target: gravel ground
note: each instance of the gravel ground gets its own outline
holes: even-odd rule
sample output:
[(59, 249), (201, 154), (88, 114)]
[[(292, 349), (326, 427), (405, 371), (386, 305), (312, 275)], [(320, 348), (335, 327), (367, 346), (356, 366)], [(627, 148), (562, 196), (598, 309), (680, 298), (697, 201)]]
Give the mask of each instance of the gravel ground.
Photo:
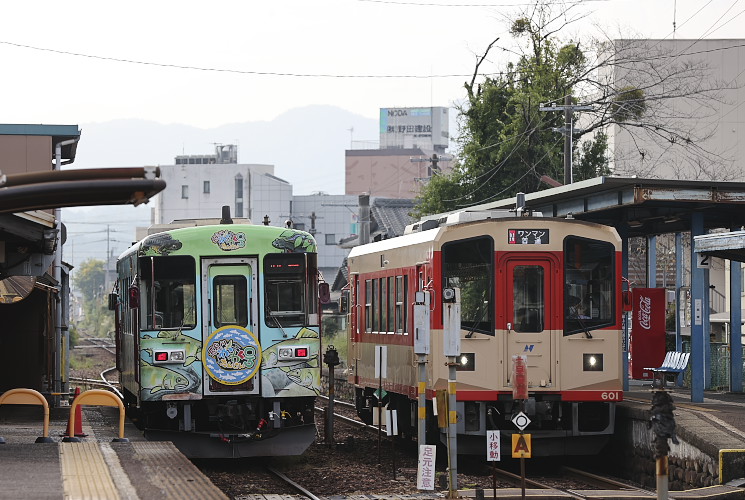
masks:
[[(263, 472), (268, 464), (317, 496), (322, 497), (364, 495), (393, 496), (398, 495), (425, 498), (447, 497), (446, 466), (445, 457), (440, 457), (437, 466), (438, 489), (431, 492), (418, 491), (416, 487), (417, 460), (414, 443), (399, 441), (395, 444), (387, 437), (381, 438), (380, 449), (375, 435), (363, 429), (354, 429), (345, 425), (337, 425), (335, 429), (335, 445), (324, 444), (322, 435), (303, 455), (296, 457), (276, 457), (269, 460), (195, 461), (196, 465), (223, 491), (231, 498), (236, 499), (253, 494), (292, 494), (297, 492)], [(492, 477), (489, 471), (483, 464), (465, 464), (469, 474), (458, 473), (458, 489), (473, 488), (492, 488)], [(513, 486), (499, 480), (497, 488)], [(318, 427), (322, 429), (323, 423), (318, 421)]]
[[(379, 445), (377, 437), (369, 431), (340, 423), (335, 424), (335, 445), (324, 444), (324, 421), (318, 415), (317, 426), (319, 434), (317, 440), (303, 455), (295, 457), (276, 457), (268, 459), (200, 460), (193, 461), (230, 499), (238, 500), (259, 494), (297, 495), (297, 491), (266, 471), (267, 464), (281, 472), (317, 496), (342, 498), (348, 496), (373, 494), (383, 498), (399, 496), (413, 498), (434, 498), (447, 496), (447, 456), (438, 449), (436, 491), (426, 492), (416, 490), (416, 475), (417, 465), (416, 448), (413, 443), (397, 440), (395, 444), (387, 437), (382, 438)], [(459, 457), (458, 489), (482, 488), (488, 491), (493, 487), (491, 472), (484, 459)], [(71, 371), (71, 377), (98, 378), (101, 371), (113, 365), (114, 356), (97, 349), (94, 354), (85, 350), (76, 350), (72, 354), (96, 360), (87, 362), (84, 369)], [(336, 411), (348, 417), (354, 417), (354, 411), (337, 404)], [(496, 488), (515, 487), (497, 478)], [(533, 473), (538, 462), (531, 461), (529, 467)], [(325, 406), (325, 401), (319, 398), (318, 405)], [(497, 465), (503, 468), (508, 463), (502, 462)]]

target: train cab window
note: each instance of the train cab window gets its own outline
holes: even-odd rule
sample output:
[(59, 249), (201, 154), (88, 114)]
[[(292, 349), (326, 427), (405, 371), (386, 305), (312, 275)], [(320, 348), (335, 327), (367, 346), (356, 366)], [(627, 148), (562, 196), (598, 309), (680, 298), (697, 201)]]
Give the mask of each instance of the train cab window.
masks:
[(544, 331), (545, 319), (545, 275), (543, 266), (529, 265), (522, 265), (514, 267), (513, 284), (514, 309), (513, 313), (514, 321), (514, 331), (525, 333), (535, 333)]
[(565, 317), (564, 336), (612, 325), (614, 321), (615, 289), (614, 275), (615, 261), (615, 250), (613, 245), (607, 242), (575, 237), (567, 237), (564, 243), (565, 262), (564, 305)]
[(461, 311), (461, 327), (471, 333), (476, 332), (494, 336), (494, 276), (493, 265), (494, 245), (491, 237), (478, 237), (469, 239), (445, 243), (442, 248), (443, 287), (460, 287)]
[(305, 253), (288, 253), (286, 254), (270, 254), (265, 256), (264, 261), (265, 297), (265, 306), (266, 324), (271, 327), (300, 326), (305, 324), (306, 318), (306, 278), (306, 264)]
[(169, 256), (165, 257), (141, 257), (140, 262), (140, 287), (143, 328), (147, 330), (170, 329), (193, 329), (196, 325), (196, 304), (195, 287), (196, 271), (194, 258), (188, 256)]
[(220, 275), (215, 277), (213, 283), (214, 311), (213, 315), (216, 328), (226, 325), (248, 326), (248, 290), (246, 276), (238, 275)]

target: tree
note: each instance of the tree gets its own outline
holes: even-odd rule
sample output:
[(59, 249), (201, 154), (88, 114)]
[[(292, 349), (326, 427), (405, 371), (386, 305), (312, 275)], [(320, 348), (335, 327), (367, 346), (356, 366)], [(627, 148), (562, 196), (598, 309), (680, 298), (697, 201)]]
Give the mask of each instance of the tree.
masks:
[[(508, 64), (506, 71), (484, 77), (482, 82), (478, 82), (480, 68), (499, 39), (494, 40), (478, 60), (471, 81), (465, 83), (467, 102), (458, 109), (462, 132), (458, 139), (460, 151), (459, 160), (450, 176), (433, 177), (420, 196), (417, 209), (418, 215), (451, 210), (513, 195), (518, 192), (533, 192), (545, 186), (543, 179), (562, 179), (564, 166), (563, 154), (564, 138), (554, 130), (563, 126), (563, 113), (547, 113), (539, 111), (540, 105), (547, 102), (564, 102), (564, 95), (571, 94), (575, 75), (584, 68), (586, 57), (577, 43), (562, 44), (545, 29), (550, 22), (550, 9), (540, 6), (532, 14), (517, 18), (511, 23), (510, 34), (523, 43), (525, 48), (516, 61)], [(600, 171), (603, 164), (589, 164), (601, 160), (601, 154), (584, 155), (584, 171)], [(584, 177), (575, 175), (578, 180)]]
[[(484, 74), (483, 69), (500, 38), (495, 39), (477, 59), (472, 79), (465, 83), (466, 100), (459, 108), (460, 132), (456, 165), (450, 174), (433, 177), (420, 194), (415, 215), (443, 212), (549, 187), (550, 183), (563, 178), (564, 117), (563, 113), (538, 111), (541, 104), (563, 104), (566, 95), (572, 104), (592, 105), (592, 109), (574, 117), (579, 130), (574, 133), (573, 174), (574, 181), (610, 174), (652, 176), (664, 161), (678, 178), (730, 178), (736, 173), (730, 162), (705, 146), (705, 140), (712, 135), (712, 127), (701, 127), (699, 120), (709, 115), (722, 100), (720, 92), (729, 86), (709, 78), (707, 65), (688, 56), (672, 53), (671, 48), (658, 42), (631, 39), (613, 40), (607, 37), (583, 40), (560, 40), (558, 33), (582, 17), (571, 14), (578, 4), (567, 5), (546, 0), (530, 6), (510, 21), (510, 34), (518, 44), (515, 61), (507, 63), (505, 68)], [(614, 135), (614, 150), (610, 149), (609, 132)], [(696, 105), (680, 108), (681, 101)]]
[(82, 298), (83, 318), (78, 327), (89, 335), (98, 337), (103, 336), (113, 329), (113, 318), (107, 307), (107, 290), (104, 290), (106, 272), (104, 268), (104, 260), (88, 259), (82, 263), (73, 278), (74, 285), (81, 292)]

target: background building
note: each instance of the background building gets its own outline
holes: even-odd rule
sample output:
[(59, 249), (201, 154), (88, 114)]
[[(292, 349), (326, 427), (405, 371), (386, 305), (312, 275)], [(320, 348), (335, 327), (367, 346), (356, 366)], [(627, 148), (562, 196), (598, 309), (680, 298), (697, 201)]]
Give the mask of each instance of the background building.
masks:
[(449, 171), (451, 158), (443, 155), (449, 144), (449, 109), (444, 107), (428, 107), (424, 108), (380, 108), (380, 144), (378, 149), (353, 149), (345, 151), (345, 194), (350, 195), (368, 194), (377, 197), (408, 199), (414, 199), (435, 170)]
[(217, 145), (213, 155), (176, 156), (174, 165), (160, 165), (161, 175), (168, 187), (159, 195), (154, 209), (153, 220), (154, 224), (165, 224), (180, 219), (221, 217), (221, 206), (230, 205), (232, 218), (249, 218), (253, 223), (260, 224), (266, 215), (273, 225), (282, 225), (288, 217), (292, 195), (292, 187), (288, 182), (273, 175), (275, 166), (260, 164), (237, 164), (237, 145)]
[(358, 215), (358, 197), (345, 195), (330, 195), (323, 193), (318, 193), (313, 195), (293, 196), (292, 207), (290, 218), (293, 222), (294, 227), (311, 233), (316, 239), (318, 247), (318, 265), (325, 281), (331, 283), (350, 250), (339, 246), (340, 241), (352, 235), (357, 235), (359, 230)]
[(380, 108), (380, 149), (410, 149), (421, 148), (433, 151), (440, 154), (444, 153), (449, 145), (449, 109), (445, 107), (425, 107), (421, 108)]
[[(609, 144), (612, 149), (612, 166), (614, 175), (695, 180), (745, 181), (745, 47), (745, 39), (700, 39), (632, 40), (615, 40), (615, 51), (625, 57), (638, 53), (654, 55), (633, 59), (635, 63), (609, 66), (610, 75), (606, 76), (617, 90), (627, 87), (643, 89), (646, 109), (639, 122), (651, 119), (665, 124), (667, 130), (647, 129), (633, 127), (629, 130), (616, 126), (609, 127)], [(675, 138), (670, 131), (677, 133)]]

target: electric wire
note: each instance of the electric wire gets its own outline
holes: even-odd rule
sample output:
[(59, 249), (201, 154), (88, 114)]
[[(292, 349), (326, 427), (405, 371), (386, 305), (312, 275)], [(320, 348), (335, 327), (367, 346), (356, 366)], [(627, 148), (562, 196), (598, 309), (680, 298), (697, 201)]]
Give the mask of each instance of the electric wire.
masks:
[(228, 68), (216, 68), (145, 61), (107, 56), (96, 55), (17, 43), (5, 40), (0, 40), (0, 44), (21, 48), (64, 55), (129, 64), (206, 72), (263, 76), (272, 76), (306, 78), (358, 79), (436, 79), (457, 77), (461, 78), (472, 76), (467, 74), (414, 75), (387, 75), (383, 74), (378, 75), (315, 73), (271, 72), (272, 71), (243, 70)]
[[(476, 205), (480, 205), (488, 202), (502, 195), (511, 189), (526, 177), (528, 174), (535, 173), (536, 167), (550, 152), (552, 148), (549, 148), (535, 163), (532, 167), (528, 168), (522, 176), (521, 176), (510, 185), (501, 191), (494, 194), (477, 202), (466, 205), (462, 204), (456, 206), (460, 208)], [(561, 138), (554, 142), (553, 146), (559, 145), (557, 144), (563, 140)], [(478, 190), (478, 189), (471, 192), (470, 194), (475, 194)], [(458, 201), (456, 200), (447, 200), (450, 201)], [(464, 198), (462, 197), (458, 199)]]

